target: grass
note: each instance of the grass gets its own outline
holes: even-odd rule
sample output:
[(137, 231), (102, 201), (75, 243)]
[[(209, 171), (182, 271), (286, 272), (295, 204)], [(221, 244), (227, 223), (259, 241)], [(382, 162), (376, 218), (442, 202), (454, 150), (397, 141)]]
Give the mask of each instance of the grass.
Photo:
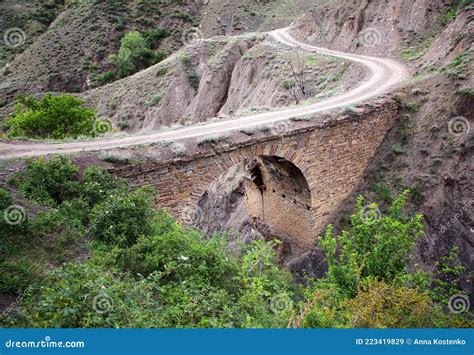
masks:
[(419, 41), (416, 45), (409, 47), (402, 51), (401, 56), (402, 59), (406, 61), (413, 61), (420, 58), (427, 52), (437, 35), (437, 33), (432, 33), (425, 38)]
[(166, 74), (167, 74), (168, 70), (169, 69), (165, 67), (161, 67), (157, 70), (156, 75), (158, 77), (162, 76)]
[(210, 136), (205, 136), (198, 139), (197, 141), (198, 145), (201, 145), (209, 143), (218, 143), (222, 138), (221, 136), (215, 135), (208, 135)]
[(132, 158), (122, 155), (116, 153), (106, 152), (105, 151), (100, 153), (100, 159), (103, 161), (116, 164), (124, 164), (129, 165), (127, 164), (131, 164), (135, 161)]
[(148, 104), (151, 106), (155, 106), (159, 104), (162, 99), (162, 94), (160, 93), (158, 93), (154, 95), (149, 99)]

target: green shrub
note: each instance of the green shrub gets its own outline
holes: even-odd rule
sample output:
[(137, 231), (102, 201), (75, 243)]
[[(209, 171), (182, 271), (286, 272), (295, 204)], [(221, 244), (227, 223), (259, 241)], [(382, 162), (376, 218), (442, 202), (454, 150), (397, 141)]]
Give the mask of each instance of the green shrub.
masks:
[(138, 237), (145, 235), (149, 235), (152, 231), (152, 225), (153, 205), (154, 201), (151, 189), (140, 189), (131, 193), (117, 192), (109, 195), (105, 200), (94, 207), (91, 214), (90, 234), (92, 238), (108, 244), (124, 246), (129, 246), (135, 243)]
[(391, 284), (387, 284), (382, 281), (371, 280), (363, 285), (355, 298), (347, 301), (347, 313), (348, 321), (347, 326), (355, 328), (421, 328), (448, 327), (452, 326), (452, 322), (449, 317), (444, 315), (440, 309), (434, 305), (427, 292), (421, 292), (412, 288)]
[(459, 261), (459, 257), (460, 251), (459, 247), (455, 246), (435, 264), (436, 268), (433, 277), (431, 295), (434, 300), (446, 306), (448, 305), (449, 298), (454, 295), (462, 292), (461, 283), (462, 277), (465, 273), (465, 268)]
[(154, 49), (158, 48), (161, 42), (161, 40), (169, 35), (168, 29), (161, 27), (159, 27), (154, 29), (148, 30), (144, 32), (144, 37), (147, 44), (149, 48)]
[(441, 26), (445, 26), (452, 22), (455, 17), (456, 17), (456, 13), (461, 9), (473, 3), (473, 0), (454, 0), (452, 4), (450, 6), (447, 11), (440, 15), (437, 19), (438, 24)]
[(94, 123), (96, 119), (96, 111), (86, 107), (84, 101), (68, 95), (53, 96), (49, 94), (39, 100), (31, 97), (20, 96), (15, 106), (15, 110), (13, 116), (8, 119), (5, 124), (9, 137), (47, 138), (60, 139), (69, 137), (76, 138), (81, 135), (90, 136), (94, 136)]
[(27, 288), (35, 279), (35, 272), (34, 267), (31, 262), (23, 258), (19, 260), (4, 261), (0, 263), (0, 293), (13, 294), (19, 293)]
[(188, 73), (187, 78), (188, 76), (188, 81), (192, 88), (193, 88), (196, 90), (199, 88), (200, 80), (199, 74), (194, 70), (192, 70)]
[(158, 105), (162, 98), (162, 94), (160, 93), (158, 93), (154, 95), (149, 99), (149, 105), (151, 106), (153, 106)]
[(356, 296), (358, 288), (359, 281), (368, 277), (375, 277), (390, 283), (395, 279), (405, 277), (408, 273), (407, 269), (411, 259), (411, 250), (417, 240), (423, 233), (422, 215), (409, 218), (405, 217), (401, 211), (405, 204), (409, 191), (407, 190), (394, 201), (387, 216), (380, 215), (376, 205), (363, 206), (364, 199), (359, 196), (356, 206), (356, 212), (351, 218), (351, 229), (343, 231), (340, 236), (335, 238), (332, 231), (332, 226), (329, 226), (325, 236), (318, 239), (319, 243), (326, 253), (329, 268), (327, 277), (332, 284), (337, 285), (341, 291), (349, 296)]
[(99, 85), (103, 85), (114, 81), (115, 77), (115, 75), (112, 71), (108, 71), (98, 75), (93, 80)]
[(78, 168), (70, 159), (65, 157), (56, 157), (48, 160), (42, 158), (28, 161), (25, 169), (16, 175), (13, 182), (23, 194), (32, 200), (38, 202), (51, 206), (57, 206), (68, 200), (80, 199), (84, 200), (87, 206), (92, 207), (103, 200), (111, 191), (116, 190), (122, 191), (125, 187), (125, 183), (123, 179), (114, 178), (107, 172), (100, 168), (92, 167), (85, 169), (81, 177)]
[(50, 206), (56, 206), (67, 200), (72, 198), (78, 194), (80, 187), (78, 183), (78, 175), (79, 169), (68, 159), (64, 157), (57, 157), (50, 160), (40, 159), (28, 161), (26, 168), (15, 177), (15, 183), (20, 191), (33, 201), (40, 202)]
[(265, 242), (256, 242), (243, 246), (239, 256), (227, 252), (223, 239), (215, 238), (207, 239), (197, 232), (185, 231), (164, 212), (160, 211), (155, 219), (154, 233), (140, 238), (135, 246), (123, 248), (99, 245), (91, 260), (78, 264), (68, 264), (58, 270), (51, 272), (41, 286), (34, 289), (23, 301), (18, 315), (9, 321), (9, 326), (52, 327), (156, 327), (162, 328), (179, 327), (285, 327), (292, 305), (282, 312), (276, 312), (271, 306), (271, 301), (275, 296), (286, 295), (291, 299), (293, 295), (290, 286), (291, 279), (288, 273), (283, 271), (277, 266), (275, 252)]
[[(11, 193), (8, 191), (2, 188), (0, 188), (0, 211), (4, 211), (3, 210), (11, 205), (12, 205), (12, 200)], [(3, 219), (0, 220), (3, 221)]]
[(158, 69), (156, 73), (156, 77), (157, 76), (159, 77), (164, 75), (168, 72), (168, 68), (164, 67), (162, 67)]

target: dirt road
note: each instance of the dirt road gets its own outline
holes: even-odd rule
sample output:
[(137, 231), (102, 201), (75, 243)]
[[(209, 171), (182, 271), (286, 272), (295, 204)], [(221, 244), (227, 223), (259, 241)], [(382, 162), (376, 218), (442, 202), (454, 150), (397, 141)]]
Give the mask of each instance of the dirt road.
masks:
[(290, 108), (213, 122), (189, 126), (164, 132), (155, 132), (118, 137), (63, 143), (14, 142), (8, 143), (0, 143), (0, 160), (23, 157), (32, 157), (50, 154), (71, 153), (85, 151), (95, 151), (172, 140), (176, 141), (204, 136), (225, 134), (229, 132), (263, 125), (267, 126), (294, 117), (303, 116), (361, 102), (388, 92), (393, 87), (408, 78), (408, 72), (405, 66), (392, 60), (338, 52), (305, 44), (294, 39), (289, 33), (289, 28), (272, 31), (271, 36), (278, 41), (286, 45), (320, 53), (326, 55), (346, 59), (360, 64), (367, 68), (368, 74), (360, 85), (345, 93), (314, 104), (296, 106)]

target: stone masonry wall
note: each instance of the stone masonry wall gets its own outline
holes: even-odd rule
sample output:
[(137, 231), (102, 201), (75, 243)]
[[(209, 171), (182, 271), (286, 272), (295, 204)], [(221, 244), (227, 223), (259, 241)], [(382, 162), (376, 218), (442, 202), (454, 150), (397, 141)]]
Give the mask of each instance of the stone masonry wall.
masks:
[[(308, 208), (292, 208), (294, 215), (284, 215), (277, 220), (272, 221), (278, 229), (289, 230), (284, 224), (298, 225), (303, 210), (311, 216), (311, 226), (300, 226), (302, 232), (308, 228), (313, 229), (311, 234), (298, 236), (298, 251), (302, 252), (309, 249), (316, 235), (322, 232), (332, 213), (353, 190), (363, 175), (365, 170), (388, 131), (394, 125), (399, 107), (396, 102), (390, 99), (373, 106), (367, 105), (364, 111), (356, 114), (343, 114), (328, 121), (315, 120), (314, 126), (290, 132), (282, 136), (267, 137), (266, 139), (214, 150), (205, 155), (191, 156), (167, 162), (115, 171), (115, 175), (126, 177), (133, 186), (152, 185), (156, 187), (158, 192), (156, 200), (157, 207), (170, 209), (176, 218), (183, 219), (183, 210), (195, 210), (199, 200), (214, 180), (232, 166), (251, 158), (260, 157), (279, 157), (291, 162), (301, 171), (309, 186), (312, 204)], [(276, 209), (279, 201), (267, 191), (263, 202), (272, 204)]]

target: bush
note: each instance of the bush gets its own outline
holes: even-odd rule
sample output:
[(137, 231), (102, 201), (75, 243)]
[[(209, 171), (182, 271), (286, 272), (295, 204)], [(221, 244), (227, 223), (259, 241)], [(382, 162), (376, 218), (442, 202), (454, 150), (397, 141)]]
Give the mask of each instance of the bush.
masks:
[(35, 288), (24, 300), (18, 315), (9, 321), (9, 326), (50, 327), (153, 327), (167, 328), (174, 327), (282, 327), (286, 325), (291, 307), (281, 313), (271, 308), (271, 300), (276, 296), (285, 295), (291, 300), (293, 294), (290, 288), (291, 279), (288, 273), (279, 269), (276, 263), (276, 256), (270, 246), (263, 242), (255, 242), (243, 247), (240, 256), (230, 254), (225, 248), (223, 239), (216, 238), (206, 239), (196, 231), (185, 231), (172, 220), (167, 213), (160, 211), (155, 218), (154, 233), (140, 238), (136, 244), (130, 248), (114, 247), (98, 244), (91, 260), (78, 264), (68, 264), (58, 270), (51, 272), (40, 287)]
[(440, 309), (433, 304), (427, 292), (421, 292), (415, 289), (396, 285), (389, 285), (382, 281), (371, 280), (362, 286), (357, 295), (354, 299), (347, 301), (348, 323), (347, 325), (354, 328), (429, 328), (443, 326), (449, 327), (449, 318), (442, 313)]
[(128, 246), (132, 245), (141, 235), (149, 235), (152, 231), (152, 225), (153, 205), (154, 201), (152, 193), (149, 189), (140, 189), (131, 193), (117, 192), (113, 193), (105, 200), (94, 207), (91, 213), (90, 233), (92, 238), (111, 245)]
[(99, 85), (103, 85), (111, 82), (114, 81), (115, 77), (115, 75), (112, 71), (108, 71), (98, 75), (94, 78), (94, 81)]
[(49, 160), (42, 159), (32, 160), (28, 161), (25, 170), (17, 174), (13, 181), (20, 191), (32, 200), (38, 202), (51, 206), (58, 206), (67, 201), (77, 199), (81, 199), (86, 202), (86, 206), (91, 207), (100, 202), (113, 190), (124, 190), (125, 186), (124, 180), (114, 178), (107, 172), (100, 168), (95, 167), (87, 168), (81, 178), (79, 175), (79, 169), (69, 158), (63, 157), (56, 157)]
[(466, 270), (464, 266), (459, 261), (459, 257), (460, 251), (459, 247), (455, 246), (435, 264), (436, 268), (434, 272), (432, 285), (431, 296), (435, 301), (439, 302), (445, 306), (448, 306), (449, 298), (453, 295), (462, 293), (461, 281)]
[(61, 139), (69, 137), (76, 138), (81, 135), (90, 136), (94, 136), (94, 123), (96, 119), (96, 111), (85, 107), (84, 101), (68, 95), (53, 96), (49, 94), (39, 100), (31, 97), (20, 96), (15, 106), (15, 110), (13, 116), (7, 120), (5, 126), (9, 129), (8, 134), (9, 137), (46, 138)]
[(16, 294), (26, 289), (31, 282), (35, 281), (35, 272), (34, 267), (28, 260), (23, 259), (19, 260), (15, 260), (7, 261), (0, 262), (0, 270), (3, 270), (0, 274), (0, 293), (12, 294)]
[(154, 49), (158, 48), (161, 42), (161, 40), (169, 35), (169, 33), (167, 29), (162, 27), (158, 27), (158, 28), (145, 31), (144, 33), (144, 37), (147, 44), (150, 49)]
[(397, 278), (408, 276), (408, 266), (411, 260), (411, 250), (417, 240), (423, 233), (422, 215), (409, 218), (405, 217), (401, 211), (405, 204), (409, 191), (407, 190), (394, 201), (387, 216), (378, 215), (379, 211), (375, 204), (363, 207), (364, 199), (359, 197), (356, 206), (356, 212), (351, 218), (351, 229), (343, 232), (335, 239), (330, 225), (325, 236), (318, 239), (319, 243), (326, 253), (328, 264), (328, 280), (339, 287), (341, 291), (350, 296), (355, 296), (357, 292), (359, 281), (369, 276), (390, 282)]
[(72, 198), (78, 194), (80, 190), (78, 182), (78, 175), (79, 169), (68, 159), (64, 157), (57, 157), (47, 161), (43, 159), (32, 160), (28, 161), (25, 171), (19, 173), (15, 178), (15, 183), (20, 191), (33, 201), (40, 202), (50, 206), (56, 206), (67, 200)]

